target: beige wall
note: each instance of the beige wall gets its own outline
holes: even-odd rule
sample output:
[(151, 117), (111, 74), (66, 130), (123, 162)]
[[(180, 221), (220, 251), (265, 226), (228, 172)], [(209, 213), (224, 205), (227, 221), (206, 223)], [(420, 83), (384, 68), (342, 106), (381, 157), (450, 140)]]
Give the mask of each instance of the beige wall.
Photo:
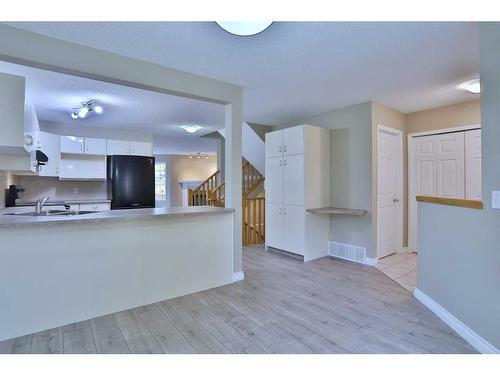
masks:
[(407, 133), (412, 133), (464, 126), (480, 124), (481, 120), (480, 107), (480, 99), (451, 105), (450, 105), (429, 110), (406, 114), (406, 127)]
[(182, 181), (203, 181), (217, 170), (217, 160), (216, 156), (209, 156), (208, 159), (204, 158), (198, 159), (196, 158), (190, 159), (185, 155), (172, 155), (170, 158), (170, 164), (169, 168), (170, 174), (170, 203), (172, 207), (182, 206), (182, 190), (179, 184)]

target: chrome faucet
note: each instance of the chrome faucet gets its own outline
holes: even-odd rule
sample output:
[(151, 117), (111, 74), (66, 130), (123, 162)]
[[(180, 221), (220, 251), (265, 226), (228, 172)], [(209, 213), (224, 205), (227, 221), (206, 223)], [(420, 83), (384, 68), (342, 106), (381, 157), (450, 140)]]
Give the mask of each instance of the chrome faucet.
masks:
[(35, 213), (37, 214), (41, 214), (43, 209), (43, 206), (48, 199), (50, 198), (48, 197), (44, 197), (39, 199), (36, 201)]

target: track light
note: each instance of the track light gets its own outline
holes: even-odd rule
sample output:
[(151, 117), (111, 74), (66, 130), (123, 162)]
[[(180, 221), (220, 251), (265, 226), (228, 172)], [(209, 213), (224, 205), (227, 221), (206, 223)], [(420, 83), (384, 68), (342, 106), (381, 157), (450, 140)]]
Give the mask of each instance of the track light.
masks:
[(93, 99), (86, 102), (82, 102), (80, 107), (74, 108), (73, 109), (71, 113), (71, 116), (73, 119), (84, 118), (86, 117), (88, 113), (93, 111), (98, 114), (100, 114), (104, 111), (102, 106), (97, 104), (96, 100)]

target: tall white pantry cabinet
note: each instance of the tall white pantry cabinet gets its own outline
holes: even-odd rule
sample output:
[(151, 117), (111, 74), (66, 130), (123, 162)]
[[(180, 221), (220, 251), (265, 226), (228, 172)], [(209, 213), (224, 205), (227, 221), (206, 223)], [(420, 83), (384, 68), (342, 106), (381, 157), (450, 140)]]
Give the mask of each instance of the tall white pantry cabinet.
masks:
[(308, 125), (301, 125), (285, 129), (266, 133), (265, 151), (266, 155), (265, 178), (266, 212), (266, 248), (271, 247), (303, 256), (305, 261), (312, 260), (327, 255), (327, 250), (329, 227), (329, 216), (310, 214), (305, 211), (311, 208), (328, 207), (330, 199), (330, 130)]

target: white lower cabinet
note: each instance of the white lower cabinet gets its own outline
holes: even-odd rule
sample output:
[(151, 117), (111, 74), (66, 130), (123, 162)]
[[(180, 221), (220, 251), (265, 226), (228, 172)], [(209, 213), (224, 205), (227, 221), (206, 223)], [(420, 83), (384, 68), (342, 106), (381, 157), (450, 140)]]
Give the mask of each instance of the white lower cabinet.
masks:
[(266, 203), (266, 245), (275, 248), (300, 255), (304, 255), (304, 237), (305, 215), (305, 211), (303, 206), (287, 205), (283, 205), (270, 203)]
[(282, 249), (283, 247), (283, 224), (284, 226), (282, 210), (283, 212), (283, 205), (279, 204), (271, 203), (266, 203), (266, 210), (265, 214), (266, 220), (265, 224), (266, 226), (265, 230), (266, 236), (266, 246)]

